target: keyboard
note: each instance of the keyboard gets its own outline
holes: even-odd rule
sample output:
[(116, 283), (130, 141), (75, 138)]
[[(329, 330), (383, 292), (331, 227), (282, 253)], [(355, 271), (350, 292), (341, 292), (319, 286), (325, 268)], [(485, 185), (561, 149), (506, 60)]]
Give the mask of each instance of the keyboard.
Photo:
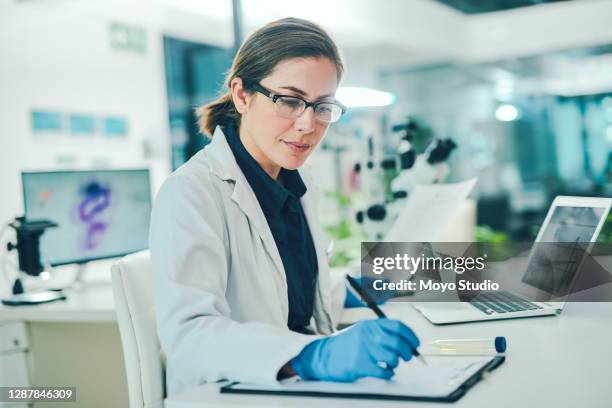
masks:
[(469, 301), (469, 303), (487, 315), (491, 315), (497, 313), (507, 313), (530, 310), (542, 309), (542, 307), (516, 295), (505, 291), (500, 291), (498, 292), (484, 292), (479, 294), (474, 298)]

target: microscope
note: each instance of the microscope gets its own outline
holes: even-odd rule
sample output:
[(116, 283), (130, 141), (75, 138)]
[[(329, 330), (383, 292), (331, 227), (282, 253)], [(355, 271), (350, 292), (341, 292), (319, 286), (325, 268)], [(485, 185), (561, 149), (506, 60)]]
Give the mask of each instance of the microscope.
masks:
[[(47, 220), (26, 220), (25, 217), (18, 217), (8, 225), (16, 231), (17, 240), (17, 244), (9, 242), (7, 245), (7, 251), (18, 250), (19, 272), (32, 276), (39, 276), (44, 271), (44, 267), (41, 261), (40, 250), (40, 238), (46, 229), (57, 227), (57, 223)], [(62, 291), (40, 291), (29, 293), (25, 293), (25, 289), (21, 278), (19, 275), (13, 283), (12, 292), (12, 296), (2, 300), (2, 304), (10, 306), (38, 304), (67, 299)]]
[[(396, 157), (388, 158), (381, 161), (376, 182), (381, 183), (383, 194), (365, 209), (357, 212), (356, 217), (358, 223), (364, 226), (369, 238), (373, 240), (381, 240), (394, 222), (411, 190), (418, 184), (430, 184), (440, 182), (447, 178), (450, 170), (447, 160), (452, 152), (457, 146), (453, 139), (433, 139), (420, 155), (417, 150), (418, 142), (423, 142), (415, 140), (425, 132), (413, 118), (393, 126), (392, 131), (399, 134), (400, 138), (396, 152)], [(370, 157), (368, 164), (370, 169), (375, 167)]]
[(412, 166), (403, 168), (399, 175), (392, 181), (391, 186), (392, 192), (403, 191), (408, 193), (418, 184), (432, 184), (440, 182), (447, 178), (450, 171), (450, 167), (446, 161), (452, 151), (456, 148), (456, 144), (450, 139), (434, 139), (422, 154), (417, 156), (412, 162)]

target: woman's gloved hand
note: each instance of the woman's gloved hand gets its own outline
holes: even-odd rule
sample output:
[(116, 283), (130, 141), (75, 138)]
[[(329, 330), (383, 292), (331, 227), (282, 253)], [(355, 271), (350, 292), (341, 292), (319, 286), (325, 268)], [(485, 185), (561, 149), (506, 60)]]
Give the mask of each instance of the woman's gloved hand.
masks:
[[(367, 277), (354, 278), (370, 297), (372, 299), (379, 305), (385, 303), (386, 301), (394, 296), (394, 292), (390, 290), (378, 291), (373, 289), (373, 285), (374, 279)], [(346, 291), (346, 295), (344, 305), (345, 308), (365, 307), (366, 305), (361, 299), (359, 295), (354, 292), (348, 283), (345, 283)]]
[(419, 340), (411, 329), (399, 321), (382, 318), (381, 319), (361, 321), (335, 335), (316, 340), (305, 347), (298, 356), (290, 361), (292, 367), (298, 376), (305, 380), (318, 380), (327, 381), (350, 382), (363, 377), (374, 377), (382, 379), (390, 379), (394, 374), (394, 370), (399, 363), (400, 358), (408, 362), (412, 357), (412, 350), (419, 347)]

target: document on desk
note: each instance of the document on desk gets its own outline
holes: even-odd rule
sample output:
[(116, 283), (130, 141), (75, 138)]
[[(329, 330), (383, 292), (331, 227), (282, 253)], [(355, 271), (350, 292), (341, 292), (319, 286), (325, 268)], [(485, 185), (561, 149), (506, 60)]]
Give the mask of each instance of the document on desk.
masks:
[(290, 395), (320, 397), (422, 400), (449, 402), (455, 401), (465, 394), (469, 388), (482, 378), (483, 373), (491, 371), (504, 362), (504, 356), (427, 356), (428, 366), (415, 359), (408, 362), (403, 362), (396, 368), (394, 377), (388, 381), (372, 378), (366, 378), (350, 383), (319, 381), (300, 381), (269, 386), (256, 385), (240, 383), (233, 383), (221, 388), (221, 393), (236, 393)]
[(443, 230), (457, 215), (466, 199), (476, 184), (477, 178), (464, 181), (465, 182), (441, 184), (417, 185), (410, 193), (398, 217), (383, 240), (389, 242), (434, 242)]

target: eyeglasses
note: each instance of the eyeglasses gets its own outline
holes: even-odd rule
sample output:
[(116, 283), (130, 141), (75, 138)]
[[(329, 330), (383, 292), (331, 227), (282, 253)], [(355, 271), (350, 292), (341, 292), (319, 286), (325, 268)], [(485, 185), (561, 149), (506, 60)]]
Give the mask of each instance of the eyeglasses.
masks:
[(338, 102), (309, 102), (299, 97), (288, 95), (275, 94), (262, 86), (258, 83), (254, 83), (246, 86), (245, 87), (254, 91), (258, 92), (271, 99), (274, 104), (275, 111), (279, 116), (290, 119), (295, 119), (301, 116), (308, 107), (312, 107), (314, 111), (316, 119), (322, 122), (330, 123), (337, 122), (346, 111), (346, 107)]

